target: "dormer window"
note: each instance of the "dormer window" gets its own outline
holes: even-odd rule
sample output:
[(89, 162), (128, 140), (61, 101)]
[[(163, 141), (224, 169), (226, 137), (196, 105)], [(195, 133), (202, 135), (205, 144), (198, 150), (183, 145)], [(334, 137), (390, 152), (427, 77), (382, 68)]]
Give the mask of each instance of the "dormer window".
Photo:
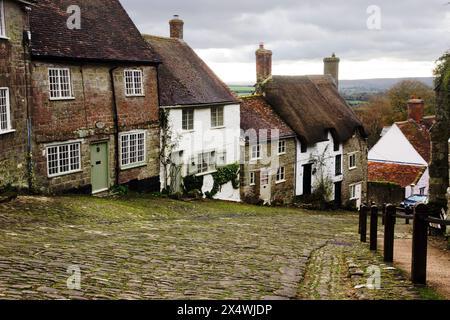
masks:
[(0, 37), (2, 38), (6, 38), (6, 29), (5, 18), (4, 5), (3, 0), (0, 0)]
[(143, 74), (141, 70), (125, 70), (124, 72), (125, 86), (125, 90), (126, 96), (144, 96), (143, 81)]

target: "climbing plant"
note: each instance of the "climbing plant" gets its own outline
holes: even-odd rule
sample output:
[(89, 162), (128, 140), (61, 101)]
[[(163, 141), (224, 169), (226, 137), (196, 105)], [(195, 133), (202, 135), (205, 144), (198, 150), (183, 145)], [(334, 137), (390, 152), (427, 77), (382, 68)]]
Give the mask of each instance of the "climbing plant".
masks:
[(203, 184), (203, 176), (189, 175), (183, 178), (183, 180), (184, 192), (187, 194), (193, 191), (201, 191)]
[(238, 163), (232, 164), (222, 167), (218, 168), (216, 172), (212, 174), (214, 182), (213, 189), (205, 194), (208, 198), (212, 198), (220, 191), (221, 187), (229, 182), (231, 182), (234, 189), (238, 189), (240, 187), (239, 178), (240, 167)]
[(178, 144), (179, 137), (174, 134), (169, 120), (169, 111), (161, 108), (159, 116), (160, 123), (161, 137), (160, 154), (159, 154), (161, 166), (163, 172), (161, 177), (163, 182), (164, 191), (170, 193), (172, 191), (169, 185), (169, 178), (175, 179), (173, 177), (169, 177), (171, 164), (173, 166), (172, 159), (172, 152), (177, 148)]
[(437, 62), (437, 65), (434, 71), (435, 79), (435, 85), (438, 91), (439, 102), (443, 108), (450, 109), (450, 51), (447, 51), (444, 55), (439, 58)]

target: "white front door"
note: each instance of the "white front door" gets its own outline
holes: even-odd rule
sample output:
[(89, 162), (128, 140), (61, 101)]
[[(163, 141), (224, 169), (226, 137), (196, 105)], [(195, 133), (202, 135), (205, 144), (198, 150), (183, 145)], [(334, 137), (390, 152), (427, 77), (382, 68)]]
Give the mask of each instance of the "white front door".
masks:
[(261, 169), (260, 174), (260, 196), (261, 200), (263, 200), (265, 204), (270, 204), (271, 202), (271, 180), (270, 169)]

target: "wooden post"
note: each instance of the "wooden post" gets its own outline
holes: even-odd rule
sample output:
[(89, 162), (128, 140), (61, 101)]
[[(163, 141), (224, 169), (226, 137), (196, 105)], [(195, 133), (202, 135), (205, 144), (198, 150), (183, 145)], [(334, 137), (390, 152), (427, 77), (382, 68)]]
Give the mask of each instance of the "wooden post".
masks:
[(370, 224), (370, 250), (375, 251), (377, 250), (378, 224), (378, 208), (377, 206), (373, 206), (371, 207)]
[(396, 216), (395, 218), (396, 211), (396, 207), (392, 205), (388, 205), (386, 208), (385, 222), (384, 235), (384, 262), (393, 262), (394, 250), (394, 238), (395, 230)]
[(386, 211), (387, 204), (385, 202), (382, 207), (382, 224), (384, 227), (385, 223), (385, 219)]
[(360, 211), (359, 227), (360, 231), (360, 241), (362, 242), (366, 242), (367, 232), (367, 218), (368, 208), (366, 205), (362, 205)]
[[(409, 208), (405, 208), (405, 214), (410, 215), (414, 214), (413, 213), (413, 210), (412, 209), (408, 207)], [(410, 224), (410, 219), (405, 219), (405, 224), (408, 225)]]
[(426, 275), (427, 255), (427, 251), (428, 229), (429, 223), (425, 220), (428, 216), (428, 210), (427, 206), (423, 204), (418, 204), (414, 209), (413, 233), (412, 252), (412, 258), (411, 279), (414, 284), (426, 285)]

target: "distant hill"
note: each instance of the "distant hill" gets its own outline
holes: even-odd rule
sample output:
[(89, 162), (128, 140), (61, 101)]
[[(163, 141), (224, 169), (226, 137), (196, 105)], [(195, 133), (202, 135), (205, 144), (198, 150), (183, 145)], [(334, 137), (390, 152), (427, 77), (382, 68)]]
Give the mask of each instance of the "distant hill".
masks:
[[(433, 77), (416, 77), (414, 78), (390, 78), (370, 79), (348, 80), (340, 80), (339, 84), (341, 93), (351, 106), (356, 106), (368, 101), (369, 97), (374, 94), (385, 92), (398, 83), (405, 80), (417, 80), (431, 87), (433, 86)], [(238, 95), (243, 96), (252, 94), (254, 91), (254, 86), (250, 85), (229, 85), (230, 89)]]
[(370, 91), (379, 91), (377, 92), (385, 91), (389, 89), (396, 84), (404, 80), (416, 80), (424, 83), (429, 86), (433, 86), (433, 77), (419, 77), (415, 78), (390, 78), (370, 79), (348, 80), (340, 80), (340, 90), (355, 89), (366, 89)]

